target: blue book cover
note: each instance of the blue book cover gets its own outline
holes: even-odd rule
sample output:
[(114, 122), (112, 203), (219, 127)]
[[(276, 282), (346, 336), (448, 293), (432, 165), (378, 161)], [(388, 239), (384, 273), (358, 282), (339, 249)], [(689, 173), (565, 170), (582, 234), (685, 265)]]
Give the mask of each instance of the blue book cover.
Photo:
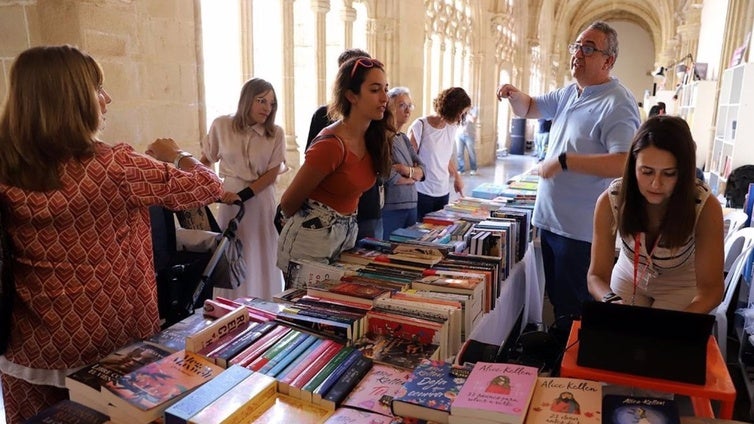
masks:
[(424, 359), (416, 367), (409, 378), (393, 399), (392, 406), (392, 412), (397, 416), (411, 417), (433, 421), (447, 421), (447, 417), (450, 413), (451, 404), (458, 394), (463, 384), (466, 380), (465, 373), (452, 372), (454, 367), (449, 363)]
[(64, 400), (40, 412), (26, 421), (24, 423), (33, 424), (77, 424), (81, 423), (96, 424), (103, 424), (109, 422), (108, 416), (95, 410), (70, 400)]
[(192, 417), (205, 407), (221, 396), (254, 372), (239, 365), (234, 365), (229, 368), (195, 390), (167, 409), (164, 414), (164, 424), (187, 424), (190, 418)]
[(327, 392), (356, 360), (363, 355), (361, 351), (357, 349), (351, 351), (347, 358), (342, 362), (312, 391), (312, 395), (314, 398), (321, 399), (322, 395)]
[(608, 424), (623, 424), (646, 423), (669, 424), (680, 424), (678, 406), (674, 400), (668, 399), (607, 394), (603, 398), (602, 409), (603, 423)]
[(314, 342), (297, 357), (281, 370), (273, 375), (269, 374), (279, 380), (280, 380), (288, 373), (295, 368), (309, 356), (318, 346), (324, 342), (324, 339), (318, 338)]

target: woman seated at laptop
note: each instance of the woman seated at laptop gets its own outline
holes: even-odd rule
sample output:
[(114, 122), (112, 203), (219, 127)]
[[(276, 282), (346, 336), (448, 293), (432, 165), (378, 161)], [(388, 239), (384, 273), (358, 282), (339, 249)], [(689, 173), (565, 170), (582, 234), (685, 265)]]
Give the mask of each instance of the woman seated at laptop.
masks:
[[(695, 144), (687, 124), (682, 118), (661, 115), (649, 119), (642, 124), (633, 140), (622, 178), (614, 180), (606, 191), (598, 198), (594, 218), (594, 235), (591, 250), (591, 263), (587, 278), (589, 291), (595, 299), (607, 302), (702, 313), (708, 313), (720, 303), (723, 293), (723, 226), (721, 206), (706, 184), (695, 177)], [(615, 243), (616, 231), (622, 239), (620, 254), (615, 262)]]

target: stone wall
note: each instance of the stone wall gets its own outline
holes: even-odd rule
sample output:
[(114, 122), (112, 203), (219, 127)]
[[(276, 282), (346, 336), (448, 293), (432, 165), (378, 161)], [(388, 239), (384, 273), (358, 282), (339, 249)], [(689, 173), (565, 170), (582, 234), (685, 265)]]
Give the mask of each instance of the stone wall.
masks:
[(39, 45), (72, 44), (91, 54), (103, 67), (105, 75), (105, 88), (113, 99), (107, 114), (107, 125), (102, 136), (103, 140), (111, 143), (126, 142), (142, 152), (148, 143), (158, 137), (173, 137), (184, 148), (198, 155), (200, 138), (205, 132), (202, 89), (199, 83), (201, 56), (195, 24), (199, 9), (192, 0), (0, 0), (0, 64), (2, 68), (2, 80), (0, 84), (0, 98), (5, 99), (9, 72), (13, 59), (26, 48)]

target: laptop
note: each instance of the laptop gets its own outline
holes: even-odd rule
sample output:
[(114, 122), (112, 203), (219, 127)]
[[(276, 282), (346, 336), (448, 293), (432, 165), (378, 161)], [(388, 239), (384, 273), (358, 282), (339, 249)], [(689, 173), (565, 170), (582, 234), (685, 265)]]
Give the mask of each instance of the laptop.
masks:
[(716, 318), (712, 315), (591, 301), (584, 303), (579, 338), (578, 365), (588, 367), (694, 384), (705, 385), (707, 344)]

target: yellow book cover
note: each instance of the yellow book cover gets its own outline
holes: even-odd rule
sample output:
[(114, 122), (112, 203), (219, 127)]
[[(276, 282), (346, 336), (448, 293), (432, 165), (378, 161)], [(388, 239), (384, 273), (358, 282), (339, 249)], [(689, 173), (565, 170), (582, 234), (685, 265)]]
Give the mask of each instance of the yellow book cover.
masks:
[(260, 373), (254, 373), (248, 377), (189, 419), (189, 424), (234, 424), (249, 421), (246, 417), (274, 397), (277, 389), (276, 379)]
[(530, 424), (548, 423), (557, 424), (601, 424), (602, 420), (602, 386), (600, 382), (571, 378), (539, 377), (537, 381), (529, 407), (525, 423)]
[(277, 396), (270, 398), (254, 412), (246, 416), (244, 422), (252, 422), (256, 424), (276, 424), (285, 423), (308, 424), (319, 424), (324, 422), (332, 415), (332, 411), (326, 409), (311, 403), (285, 395), (279, 394)]

